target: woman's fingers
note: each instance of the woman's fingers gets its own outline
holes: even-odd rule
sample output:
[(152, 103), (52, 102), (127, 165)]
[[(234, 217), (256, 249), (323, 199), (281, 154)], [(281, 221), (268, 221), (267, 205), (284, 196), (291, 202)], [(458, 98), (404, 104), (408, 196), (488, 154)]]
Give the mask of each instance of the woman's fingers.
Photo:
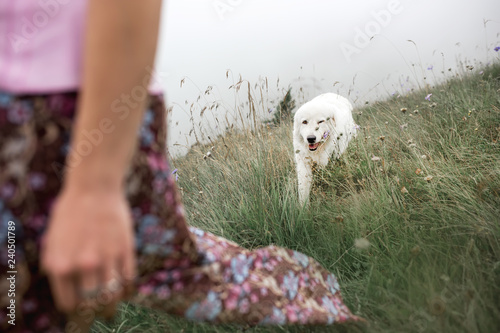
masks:
[(102, 282), (98, 301), (99, 309), (99, 315), (100, 315), (106, 318), (110, 318), (114, 316), (116, 309), (117, 304), (122, 298), (123, 293), (122, 278), (117, 268), (118, 261), (116, 257), (111, 260), (107, 261), (102, 275)]
[(62, 273), (54, 272), (49, 269), (49, 273), (48, 277), (52, 292), (53, 297), (57, 308), (62, 312), (69, 313), (75, 310), (77, 303), (78, 299), (76, 285), (76, 279), (71, 274), (67, 273)]
[(79, 266), (81, 268), (75, 272), (79, 278), (78, 293), (80, 300), (95, 299), (98, 295), (100, 288), (101, 282), (100, 271), (97, 262), (86, 265)]
[[(132, 250), (124, 254), (121, 267), (121, 271), (123, 290), (123, 298), (127, 298), (131, 297), (134, 292), (135, 286), (134, 282), (137, 274), (136, 269), (136, 261), (135, 252)], [(132, 245), (131, 248), (133, 249), (136, 247)]]

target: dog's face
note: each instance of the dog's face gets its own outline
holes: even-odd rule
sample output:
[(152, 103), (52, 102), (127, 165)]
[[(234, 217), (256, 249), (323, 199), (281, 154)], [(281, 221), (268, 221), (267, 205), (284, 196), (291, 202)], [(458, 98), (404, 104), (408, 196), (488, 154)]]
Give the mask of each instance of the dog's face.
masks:
[(295, 116), (294, 121), (295, 136), (305, 144), (311, 152), (316, 151), (329, 137), (334, 126), (335, 120), (330, 113), (317, 109), (315, 110), (299, 110)]

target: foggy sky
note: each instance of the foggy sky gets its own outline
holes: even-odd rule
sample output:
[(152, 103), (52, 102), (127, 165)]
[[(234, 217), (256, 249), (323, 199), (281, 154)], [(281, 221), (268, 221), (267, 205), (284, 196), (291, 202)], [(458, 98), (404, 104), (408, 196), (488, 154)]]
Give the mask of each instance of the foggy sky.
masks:
[[(423, 76), (430, 84), (443, 78), (442, 69), (449, 77), (448, 68), (456, 69), (457, 61), (465, 61), (471, 64), (492, 62), (500, 56), (493, 48), (500, 45), (500, 0), (423, 0), (419, 1), (401, 0), (358, 0), (352, 1), (300, 0), (169, 0), (163, 9), (160, 43), (157, 55), (157, 71), (167, 95), (169, 105), (173, 106), (169, 128), (169, 145), (174, 155), (183, 153), (195, 139), (187, 135), (192, 127), (189, 120), (189, 105), (201, 95), (201, 100), (197, 105), (216, 100), (226, 104), (229, 109), (241, 101), (235, 102), (234, 91), (227, 89), (234, 81), (226, 78), (226, 70), (230, 69), (236, 80), (239, 74), (253, 84), (266, 77), (273, 88), (266, 98), (270, 100), (278, 98), (288, 85), (304, 88), (304, 99), (329, 91), (343, 94), (359, 106), (366, 101), (385, 97), (395, 92), (400, 93), (423, 82)], [(218, 133), (223, 130), (202, 117), (201, 122), (206, 121), (205, 126)], [(212, 96), (203, 94), (207, 86), (214, 86)], [(200, 122), (199, 112), (195, 112), (195, 123)], [(278, 76), (282, 89), (275, 89)], [(179, 81), (187, 77), (182, 88)], [(219, 108), (219, 119), (224, 116)], [(183, 146), (173, 146), (176, 142)]]

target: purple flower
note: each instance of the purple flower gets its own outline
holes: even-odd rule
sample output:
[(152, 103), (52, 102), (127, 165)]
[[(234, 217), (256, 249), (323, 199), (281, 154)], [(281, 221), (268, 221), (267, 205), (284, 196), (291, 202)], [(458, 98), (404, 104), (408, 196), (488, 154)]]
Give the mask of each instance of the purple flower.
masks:
[(425, 98), (425, 100), (430, 101), (430, 99), (432, 95), (432, 93), (429, 93)]
[(5, 184), (1, 189), (0, 187), (0, 197), (4, 198), (5, 199), (10, 199), (14, 194), (16, 189), (14, 185), (10, 183)]
[(328, 286), (331, 293), (334, 294), (338, 291), (339, 291), (340, 287), (335, 276), (333, 274), (329, 274), (326, 282)]
[(298, 276), (295, 276), (292, 271), (289, 271), (287, 275), (284, 276), (283, 281), (282, 289), (290, 300), (292, 300), (296, 297), (298, 290), (299, 279)]
[(143, 120), (143, 124), (148, 125), (152, 124), (154, 120), (154, 114), (152, 110), (150, 109), (149, 109), (144, 113)]
[(433, 70), (433, 65), (431, 65), (426, 69), (429, 70)]
[(46, 182), (46, 176), (42, 173), (36, 172), (29, 174), (28, 181), (29, 183), (31, 188), (34, 190), (38, 190), (44, 187)]
[(0, 106), (6, 107), (10, 105), (10, 104), (14, 99), (12, 95), (6, 93), (0, 92)]
[(21, 124), (26, 122), (31, 119), (33, 111), (32, 110), (26, 103), (16, 103), (13, 107), (8, 109), (7, 118), (9, 121), (15, 124)]
[(265, 317), (260, 324), (275, 324), (282, 325), (286, 323), (286, 315), (279, 308), (275, 307), (273, 307), (273, 311), (272, 315)]
[(500, 46), (498, 46), (493, 49), (497, 52), (500, 51)]
[(324, 296), (322, 297), (323, 307), (327, 310), (331, 313), (331, 314), (336, 315), (338, 314), (338, 310), (334, 303), (326, 296)]
[(176, 174), (175, 175), (175, 180), (178, 181), (179, 176), (177, 172), (178, 170), (177, 168), (172, 171), (172, 175)]
[(211, 321), (215, 320), (217, 316), (218, 316), (222, 309), (222, 303), (217, 293), (210, 291), (208, 294), (206, 299), (200, 302), (196, 302), (186, 311), (185, 316), (189, 319), (195, 321), (202, 321), (206, 320)]
[(147, 127), (143, 126), (140, 131), (141, 146), (144, 147), (148, 147), (151, 145), (155, 138), (155, 136), (151, 130)]
[(328, 131), (326, 131), (323, 135), (323, 139), (325, 139), (329, 136), (330, 132)]
[(293, 251), (293, 257), (302, 267), (306, 268), (309, 264), (309, 257), (306, 255), (296, 251)]
[(170, 297), (171, 293), (170, 289), (166, 286), (161, 286), (157, 288), (155, 293), (159, 299), (166, 299)]
[(233, 258), (231, 261), (231, 269), (233, 274), (233, 278), (235, 282), (239, 284), (243, 283), (248, 276), (250, 267), (253, 261), (253, 258), (249, 258), (244, 254), (239, 254), (238, 256)]

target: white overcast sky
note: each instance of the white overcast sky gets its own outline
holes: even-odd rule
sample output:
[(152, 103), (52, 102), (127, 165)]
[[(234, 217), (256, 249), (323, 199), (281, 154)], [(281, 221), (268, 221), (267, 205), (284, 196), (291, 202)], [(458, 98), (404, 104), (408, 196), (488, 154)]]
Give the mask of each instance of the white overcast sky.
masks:
[[(378, 97), (385, 97), (395, 91), (402, 92), (421, 81), (424, 74), (430, 80), (442, 78), (441, 69), (457, 68), (457, 61), (467, 61), (475, 65), (499, 59), (500, 53), (492, 49), (500, 44), (500, 0), (354, 0), (348, 1), (306, 0), (168, 0), (163, 8), (162, 23), (157, 61), (157, 68), (169, 102), (173, 107), (170, 123), (169, 144), (174, 155), (184, 152), (195, 138), (187, 136), (191, 128), (188, 103), (195, 102), (201, 93), (201, 105), (207, 100), (216, 100), (230, 106), (235, 104), (235, 96), (228, 88), (234, 81), (226, 78), (226, 70), (231, 69), (236, 81), (239, 74), (253, 84), (265, 76), (274, 88), (278, 77), (282, 88), (290, 86), (304, 88), (306, 99), (321, 93), (331, 91), (343, 94), (358, 105)], [(206, 129), (215, 125), (206, 121), (204, 132), (220, 133), (221, 129)], [(203, 94), (207, 86), (214, 86), (212, 97)], [(275, 89), (268, 94), (270, 101), (281, 95)], [(199, 111), (194, 110), (195, 123), (199, 123)], [(367, 42), (362, 34), (374, 38)], [(179, 81), (187, 78), (182, 88)], [(406, 86), (401, 87), (401, 79)], [(432, 65), (433, 71), (427, 70)]]

